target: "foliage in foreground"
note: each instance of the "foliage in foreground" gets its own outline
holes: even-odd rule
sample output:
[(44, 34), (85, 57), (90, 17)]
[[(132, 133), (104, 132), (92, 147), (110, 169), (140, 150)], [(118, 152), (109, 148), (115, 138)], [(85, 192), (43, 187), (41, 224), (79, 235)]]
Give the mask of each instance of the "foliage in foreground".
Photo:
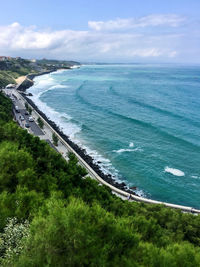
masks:
[(11, 112), (11, 102), (0, 93), (0, 266), (7, 266), (171, 266), (200, 266), (200, 217), (187, 214), (158, 205), (149, 205), (124, 201), (112, 195), (109, 189), (103, 186), (99, 186), (97, 182), (89, 178), (84, 178), (87, 172), (77, 164), (77, 160), (73, 154), (69, 154), (69, 161), (67, 162), (44, 142), (22, 130), (12, 121)]

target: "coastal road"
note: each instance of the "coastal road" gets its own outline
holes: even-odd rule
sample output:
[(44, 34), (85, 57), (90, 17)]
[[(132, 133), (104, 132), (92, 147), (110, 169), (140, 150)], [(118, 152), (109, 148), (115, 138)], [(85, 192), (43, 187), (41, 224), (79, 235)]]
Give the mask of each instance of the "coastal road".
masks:
[[(58, 141), (58, 146), (57, 148), (53, 145), (52, 134), (52, 133), (45, 124), (42, 131), (41, 129), (36, 122), (38, 118), (37, 114), (36, 114), (33, 109), (31, 116), (34, 120), (35, 121), (31, 122), (29, 120), (30, 115), (26, 115), (25, 113), (26, 113), (25, 103), (22, 96), (15, 90), (8, 89), (3, 91), (11, 98), (14, 105), (14, 106), (18, 106), (19, 110), (17, 113), (15, 109), (13, 109), (13, 111), (16, 119), (18, 123), (21, 127), (27, 129), (28, 132), (34, 135), (39, 137), (42, 140), (46, 141), (52, 148), (58, 152), (60, 152), (65, 159), (69, 159), (68, 158), (67, 156), (68, 152), (64, 146), (59, 142)], [(28, 123), (30, 127), (26, 128), (24, 124)], [(21, 120), (21, 116), (23, 116), (25, 120)]]
[[(15, 115), (15, 117), (18, 123), (22, 128), (26, 128), (25, 125), (25, 124), (29, 124), (30, 128), (28, 128), (30, 133), (31, 133), (37, 136), (41, 136), (45, 134), (44, 133), (40, 128), (35, 121), (31, 122), (29, 120), (30, 115), (26, 115), (25, 112), (27, 111), (25, 108), (24, 103), (20, 96), (21, 95), (17, 95), (15, 90), (10, 89), (6, 89), (8, 90), (5, 90), (6, 94), (11, 98), (14, 105), (14, 106), (18, 106), (19, 113), (18, 111), (17, 113), (15, 109), (13, 110)], [(21, 116), (25, 117), (24, 118), (24, 120), (21, 120)]]
[(36, 123), (35, 121), (31, 122), (29, 120), (30, 115), (25, 115), (26, 109), (20, 109), (21, 116), (22, 114), (25, 119), (26, 123), (28, 123), (30, 125), (31, 131), (32, 131), (34, 135), (39, 136), (44, 135), (43, 131), (41, 129)]

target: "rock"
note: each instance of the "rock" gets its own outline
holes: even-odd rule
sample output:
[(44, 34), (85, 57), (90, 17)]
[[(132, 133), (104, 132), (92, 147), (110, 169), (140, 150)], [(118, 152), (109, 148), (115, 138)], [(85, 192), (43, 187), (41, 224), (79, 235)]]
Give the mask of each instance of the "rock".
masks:
[(26, 91), (26, 89), (32, 86), (33, 86), (34, 82), (31, 80), (26, 78), (17, 89), (22, 91)]

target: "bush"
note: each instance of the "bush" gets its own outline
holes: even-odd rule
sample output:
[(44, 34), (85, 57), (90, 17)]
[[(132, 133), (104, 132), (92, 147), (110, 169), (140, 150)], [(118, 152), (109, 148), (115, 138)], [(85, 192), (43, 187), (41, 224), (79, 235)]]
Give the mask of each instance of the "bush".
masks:
[(56, 146), (58, 146), (58, 138), (56, 134), (54, 133), (52, 134), (53, 144)]
[(38, 117), (37, 121), (40, 128), (43, 129), (44, 125), (44, 124), (43, 120), (39, 117)]

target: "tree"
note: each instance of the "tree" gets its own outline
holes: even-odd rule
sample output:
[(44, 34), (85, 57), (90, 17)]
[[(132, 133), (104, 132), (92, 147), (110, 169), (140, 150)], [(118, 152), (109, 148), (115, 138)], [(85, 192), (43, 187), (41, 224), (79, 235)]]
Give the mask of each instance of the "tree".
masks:
[(7, 222), (7, 224), (4, 229), (4, 232), (0, 234), (0, 262), (1, 266), (6, 266), (10, 265), (10, 259), (21, 253), (23, 249), (23, 238), (27, 238), (29, 235), (29, 223), (27, 220), (22, 223), (18, 222), (17, 218), (13, 217), (15, 218), (9, 218)]
[(58, 146), (58, 138), (56, 134), (54, 133), (52, 134), (53, 144), (56, 146)]
[(139, 238), (137, 234), (130, 232), (125, 219), (120, 219), (116, 220), (114, 216), (95, 203), (91, 208), (81, 200), (72, 198), (68, 204), (63, 200), (52, 197), (45, 204), (41, 212), (34, 219), (30, 227), (30, 235), (27, 239), (26, 247), (16, 262), (16, 266), (41, 266), (121, 266), (125, 265), (125, 258), (130, 257), (132, 265), (128, 266), (134, 266), (135, 261), (133, 256), (138, 244)]
[(44, 125), (44, 124), (43, 120), (39, 117), (38, 117), (37, 121), (40, 128), (43, 129)]
[(32, 113), (32, 108), (30, 107), (28, 107), (28, 111), (31, 116)]
[(26, 103), (25, 101), (25, 106), (28, 111), (29, 108), (27, 101)]
[[(24, 150), (22, 149), (18, 149), (18, 147), (16, 143), (8, 142), (2, 142), (0, 145), (0, 191), (7, 190), (10, 192), (15, 192), (17, 184), (18, 184), (18, 179), (17, 177), (20, 172), (26, 172), (26, 169), (30, 168), (34, 165), (33, 160), (30, 154)], [(21, 176), (23, 176), (22, 173)]]

